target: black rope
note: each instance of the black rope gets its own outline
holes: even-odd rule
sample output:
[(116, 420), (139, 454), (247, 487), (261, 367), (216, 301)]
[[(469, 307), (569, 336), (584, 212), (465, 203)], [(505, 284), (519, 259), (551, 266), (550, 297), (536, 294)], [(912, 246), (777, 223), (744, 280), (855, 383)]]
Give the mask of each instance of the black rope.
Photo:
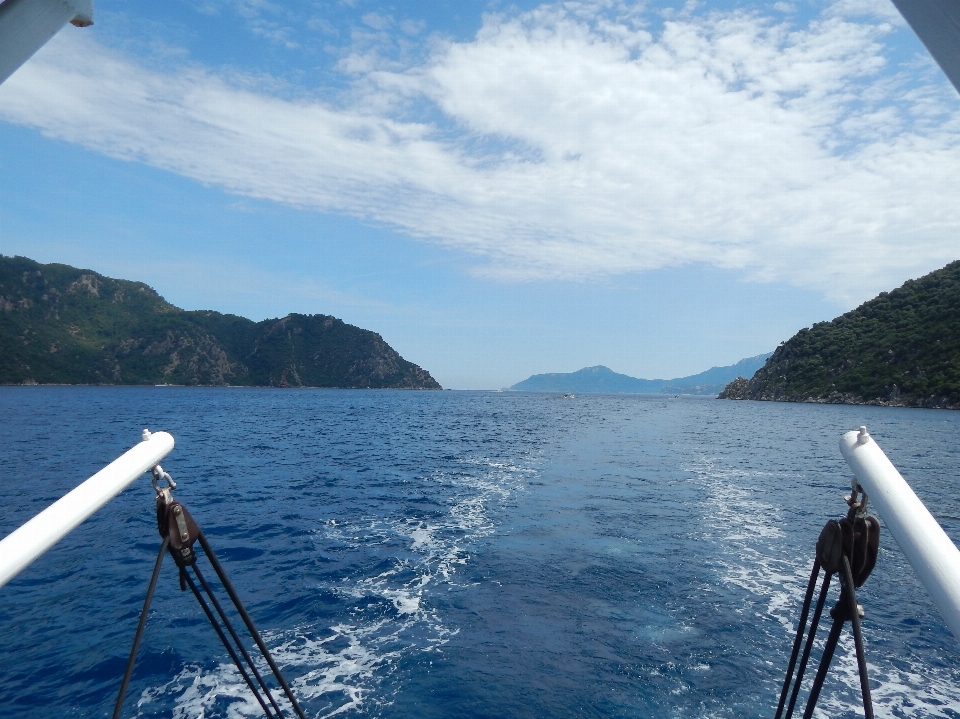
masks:
[(200, 583), (240, 651), (253, 673), (264, 693), (279, 717), (283, 719), (284, 715), (244, 646), (213, 592), (195, 563), (192, 567)]
[(865, 651), (861, 629), (858, 605), (855, 590), (855, 586), (849, 561), (845, 556), (843, 560), (844, 578), (848, 595), (849, 609), (856, 650), (865, 717), (867, 719), (874, 719), (871, 695), (867, 670)]
[(794, 643), (779, 701), (775, 719), (780, 719), (783, 711), (802, 641), (805, 632), (807, 619), (820, 568), (819, 560), (815, 559), (805, 595)]
[(220, 627), (196, 585), (185, 569), (181, 567), (180, 572), (181, 581), (186, 582), (196, 597), (224, 646), (230, 655), (247, 685), (263, 709), (267, 717), (272, 719), (273, 715), (264, 701), (256, 687), (243, 666), (239, 657)]
[(835, 651), (837, 643), (843, 627), (844, 619), (838, 615), (832, 626), (826, 642), (815, 679), (809, 695), (807, 704), (804, 712), (803, 719), (811, 719), (824, 681)]
[[(164, 552), (169, 551), (177, 563), (181, 590), (185, 590), (188, 585), (237, 668), (247, 686), (269, 719), (285, 719), (284, 713), (250, 655), (211, 587), (196, 564), (197, 557), (193, 547), (194, 542), (199, 540), (223, 587), (227, 592), (262, 655), (282, 688), (294, 711), (300, 719), (306, 719), (306, 716), (259, 633), (204, 535), (185, 507), (173, 499), (169, 491), (176, 487), (169, 475), (165, 475), (169, 486), (163, 490), (154, 482), (157, 493), (156, 505), (158, 529), (164, 540), (150, 587), (114, 716), (118, 719), (149, 604), (153, 594)], [(187, 567), (193, 567), (193, 572), (216, 611), (219, 621), (188, 572)], [(231, 644), (221, 625), (221, 621), (235, 644)], [(160, 470), (159, 465), (154, 471), (155, 478)]]
[(811, 719), (825, 678), (834, 654), (844, 623), (850, 619), (855, 643), (864, 711), (866, 719), (874, 719), (874, 715), (867, 671), (865, 652), (859, 618), (859, 611), (852, 572), (848, 557), (844, 555), (842, 559), (841, 592), (838, 603), (832, 611), (834, 622), (826, 642), (817, 675), (809, 696), (803, 719)]
[(813, 646), (816, 633), (826, 600), (832, 576), (828, 572), (823, 579), (820, 593), (811, 623), (808, 636), (798, 670), (795, 684), (792, 691), (786, 715), (786, 719), (792, 718), (796, 702), (805, 672)]
[(113, 713), (113, 719), (119, 719), (125, 697), (134, 667), (139, 646), (146, 624), (150, 607), (157, 583), (160, 571), (169, 542), (169, 538), (164, 538), (158, 554), (140, 615), (136, 631)]
[(223, 586), (227, 592), (250, 633), (284, 691), (294, 710), (300, 719), (306, 719), (306, 716), (289, 686), (259, 633), (252, 619), (248, 613), (225, 573), (216, 556), (206, 539), (204, 534), (201, 530), (198, 535), (198, 539), (201, 545)]

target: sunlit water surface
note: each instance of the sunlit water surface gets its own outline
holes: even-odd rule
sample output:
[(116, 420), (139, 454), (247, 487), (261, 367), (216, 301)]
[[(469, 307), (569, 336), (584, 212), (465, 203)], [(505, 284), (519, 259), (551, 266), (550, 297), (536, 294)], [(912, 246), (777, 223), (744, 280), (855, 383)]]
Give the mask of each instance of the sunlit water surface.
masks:
[[(953, 538), (960, 539), (960, 412), (722, 401), (690, 397), (500, 393), (154, 388), (7, 388), (0, 388), (0, 531), (4, 535), (135, 443), (143, 427), (171, 431), (178, 444), (163, 466), (181, 483), (176, 493), (204, 529), (312, 717), (772, 717), (817, 536), (826, 519), (842, 515), (850, 476), (836, 446), (840, 433), (864, 423)], [(146, 475), (0, 592), (0, 703), (6, 717), (102, 717), (110, 715), (157, 548), (152, 489)], [(876, 711), (881, 717), (960, 717), (960, 644), (950, 635), (889, 535), (884, 534), (877, 568), (860, 593)], [(189, 592), (181, 594), (172, 562), (166, 562), (126, 706), (125, 717), (255, 717), (259, 711)], [(820, 717), (861, 717), (852, 642), (845, 636), (818, 711)]]

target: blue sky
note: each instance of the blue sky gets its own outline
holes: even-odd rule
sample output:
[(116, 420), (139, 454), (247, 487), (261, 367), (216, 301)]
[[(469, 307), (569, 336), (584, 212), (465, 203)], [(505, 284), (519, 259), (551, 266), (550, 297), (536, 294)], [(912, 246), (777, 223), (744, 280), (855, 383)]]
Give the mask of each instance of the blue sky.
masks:
[(960, 102), (888, 0), (733, 2), (412, 3), (227, 0), (173, 0), (163, 3), (98, 0), (93, 28), (66, 28), (0, 88), (0, 252), (82, 266), (112, 276), (145, 281), (179, 307), (237, 313), (257, 320), (295, 312), (331, 314), (379, 333), (404, 356), (428, 369), (447, 388), (492, 388), (510, 385), (533, 373), (571, 371), (597, 363), (639, 377), (677, 377), (767, 351), (799, 330), (955, 259), (960, 218)]

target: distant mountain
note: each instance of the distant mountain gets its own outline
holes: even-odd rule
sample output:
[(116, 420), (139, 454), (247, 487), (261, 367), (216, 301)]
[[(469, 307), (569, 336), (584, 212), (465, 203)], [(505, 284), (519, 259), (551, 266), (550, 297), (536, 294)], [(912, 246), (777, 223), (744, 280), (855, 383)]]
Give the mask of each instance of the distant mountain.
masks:
[(666, 393), (683, 394), (717, 394), (724, 389), (729, 382), (738, 377), (750, 377), (763, 366), (772, 353), (768, 352), (763, 354), (741, 360), (731, 366), (713, 367), (701, 373), (668, 381), (661, 391)]
[(721, 394), (721, 398), (805, 402), (844, 403), (960, 409), (960, 261), (956, 261), (935, 272), (911, 281), (888, 293), (884, 292), (856, 309), (828, 322), (822, 322), (802, 330), (780, 346), (761, 369), (750, 379), (741, 378), (730, 384)]
[(665, 380), (650, 380), (640, 379), (617, 373), (604, 366), (596, 366), (582, 369), (572, 373), (555, 373), (534, 375), (529, 378), (510, 387), (511, 390), (523, 391), (581, 393), (595, 392), (618, 393), (656, 393), (665, 385)]
[(715, 367), (698, 374), (670, 380), (636, 378), (617, 373), (604, 366), (588, 367), (572, 373), (556, 373), (535, 375), (510, 387), (511, 390), (526, 391), (578, 393), (659, 393), (712, 395), (721, 391), (727, 383), (739, 376), (751, 374), (762, 366), (771, 353), (767, 353), (742, 360), (731, 366)]
[(402, 358), (379, 335), (325, 315), (291, 314), (283, 318), (255, 322), (241, 317), (209, 311), (184, 311), (170, 304), (144, 283), (107, 278), (97, 273), (60, 264), (40, 264), (25, 257), (0, 257), (0, 384), (159, 384), (441, 389), (428, 372)]

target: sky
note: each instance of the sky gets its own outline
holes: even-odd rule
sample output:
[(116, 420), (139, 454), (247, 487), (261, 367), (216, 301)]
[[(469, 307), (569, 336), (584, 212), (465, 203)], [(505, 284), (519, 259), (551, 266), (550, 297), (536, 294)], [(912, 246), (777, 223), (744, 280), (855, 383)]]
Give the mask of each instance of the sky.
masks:
[(445, 388), (488, 389), (509, 386), (537, 372), (567, 372), (598, 364), (644, 379), (681, 377), (771, 350), (803, 327), (835, 317), (880, 293), (960, 258), (960, 99), (888, 0), (511, 3), (481, 0), (388, 3), (369, 0), (97, 0), (93, 28), (66, 28), (0, 87), (0, 253), (80, 266), (110, 276), (147, 282), (177, 307), (234, 313), (256, 320), (297, 312), (330, 314), (379, 333), (406, 358), (429, 370)]

